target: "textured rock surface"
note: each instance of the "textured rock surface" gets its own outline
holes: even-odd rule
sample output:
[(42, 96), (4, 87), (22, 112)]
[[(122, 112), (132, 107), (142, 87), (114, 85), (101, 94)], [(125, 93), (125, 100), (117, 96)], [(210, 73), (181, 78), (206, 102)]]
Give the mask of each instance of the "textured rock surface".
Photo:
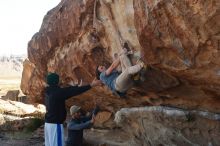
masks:
[(3, 131), (16, 130), (20, 130), (22, 129), (31, 123), (33, 118), (38, 118), (43, 119), (45, 112), (45, 108), (44, 106), (39, 104), (36, 106), (26, 104), (19, 102), (13, 101), (9, 101), (11, 100), (5, 101), (0, 99), (0, 130)]
[(113, 130), (99, 130), (87, 131), (85, 135), (86, 140), (94, 144), (102, 144), (106, 146), (172, 146), (193, 146), (208, 145), (216, 146), (220, 145), (220, 114), (216, 114), (212, 113), (193, 110), (194, 111), (180, 110), (182, 109), (164, 107), (158, 106), (153, 107), (133, 108), (124, 108), (117, 112), (115, 116), (115, 120), (117, 124)]
[[(180, 146), (189, 145), (216, 145), (216, 146), (220, 144), (220, 140), (219, 138), (220, 134), (219, 129), (220, 131), (220, 125), (219, 123), (220, 119), (220, 115), (207, 112), (195, 111), (187, 111), (173, 108), (159, 107), (153, 107), (139, 108), (127, 109), (123, 109), (116, 114), (115, 120), (119, 125), (123, 126), (125, 130), (133, 135), (133, 137), (130, 143), (133, 143), (132, 146), (137, 145), (137, 146), (142, 145), (176, 145)], [(142, 138), (142, 141), (138, 140)]]
[[(152, 69), (146, 73), (147, 80), (136, 87), (129, 95), (133, 98), (126, 103), (111, 96), (106, 89), (100, 88), (86, 93), (84, 96), (91, 97), (95, 94), (97, 98), (101, 97), (105, 98), (106, 105), (114, 103), (114, 109), (118, 109), (122, 106), (134, 106), (152, 104), (162, 104), (195, 109), (207, 109), (211, 111), (219, 112), (220, 79), (219, 40), (220, 39), (219, 32), (220, 25), (219, 21), (220, 2), (217, 0), (208, 1), (202, 0), (195, 1), (187, 0), (180, 1), (168, 0), (136, 0), (104, 0), (100, 1), (96, 0), (80, 1), (62, 0), (58, 6), (48, 12), (45, 17), (42, 25), (40, 31), (35, 34), (28, 45), (28, 54), (29, 62), (25, 61), (21, 87), (23, 92), (33, 99), (34, 102), (42, 102), (42, 92), (45, 85), (45, 77), (48, 72), (56, 72), (60, 74), (62, 80), (61, 84), (65, 86), (71, 81), (76, 82), (82, 78), (86, 82), (91, 81), (95, 76), (94, 71), (97, 64), (109, 64), (113, 59), (113, 54), (120, 52), (123, 41), (128, 41), (131, 47), (142, 54), (144, 61), (152, 66)], [(155, 101), (149, 91), (155, 93), (159, 99)], [(143, 96), (147, 98), (153, 98), (153, 102), (149, 102), (149, 100), (142, 100)]]
[[(219, 0), (212, 0), (208, 1), (204, 0), (86, 0), (82, 1), (76, 0), (62, 0), (58, 6), (48, 12), (45, 17), (39, 32), (33, 36), (28, 45), (28, 61), (25, 62), (24, 67), (21, 87), (23, 92), (35, 102), (42, 102), (43, 97), (42, 93), (45, 86), (45, 77), (48, 72), (57, 72), (60, 76), (62, 86), (78, 82), (81, 78), (85, 82), (91, 82), (95, 76), (95, 69), (98, 63), (108, 65), (113, 61), (114, 54), (120, 52), (122, 47), (123, 42), (127, 41), (132, 49), (143, 56), (143, 61), (151, 66), (151, 70), (148, 70), (146, 74), (146, 81), (143, 83), (138, 83), (133, 89), (128, 92), (128, 100), (120, 99), (112, 95), (109, 90), (103, 87), (99, 87), (88, 92), (78, 97), (71, 99), (67, 102), (68, 106), (75, 104), (82, 105), (85, 110), (91, 109), (94, 105), (94, 99), (98, 99), (102, 101), (101, 109), (111, 113), (114, 113), (124, 107), (132, 107), (154, 105), (163, 105), (176, 107), (191, 110), (200, 110), (220, 113), (220, 21), (220, 4)], [(187, 136), (187, 128), (183, 139), (175, 138), (176, 131), (172, 132), (175, 126), (184, 129), (184, 125), (168, 125), (164, 125), (164, 127), (170, 128), (169, 136), (182, 143), (187, 142), (190, 146), (191, 139), (188, 143), (184, 138), (197, 137), (191, 133)], [(105, 122), (101, 124), (108, 127), (114, 127), (113, 123)], [(172, 123), (172, 119), (161, 116), (160, 119), (166, 119)], [(167, 143), (176, 143), (169, 139)], [(144, 129), (148, 132), (155, 129)], [(209, 141), (203, 141), (207, 146)], [(210, 140), (214, 146), (215, 141)], [(158, 133), (164, 132), (159, 129)], [(202, 140), (203, 136), (197, 138)], [(143, 135), (144, 131), (140, 130)]]
[[(35, 86), (35, 84), (40, 84), (38, 83), (42, 80), (36, 80), (37, 75), (36, 77), (34, 70), (35, 66), (33, 63), (31, 63), (27, 58), (23, 63), (23, 69), (21, 82), (20, 87), (21, 88), (23, 93), (27, 95), (32, 95), (34, 94), (36, 98), (37, 96), (39, 99), (39, 93), (35, 91), (37, 91), (37, 86)], [(33, 87), (31, 84), (34, 83), (34, 85)], [(35, 93), (33, 93), (34, 91)]]

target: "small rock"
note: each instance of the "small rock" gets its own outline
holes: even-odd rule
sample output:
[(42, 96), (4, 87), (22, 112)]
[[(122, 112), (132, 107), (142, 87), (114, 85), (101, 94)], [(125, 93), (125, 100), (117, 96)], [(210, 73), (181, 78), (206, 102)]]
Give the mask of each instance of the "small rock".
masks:
[(5, 96), (2, 96), (3, 101), (4, 100), (7, 100), (18, 101), (18, 96), (20, 92), (19, 90), (10, 90), (10, 92), (9, 90)]

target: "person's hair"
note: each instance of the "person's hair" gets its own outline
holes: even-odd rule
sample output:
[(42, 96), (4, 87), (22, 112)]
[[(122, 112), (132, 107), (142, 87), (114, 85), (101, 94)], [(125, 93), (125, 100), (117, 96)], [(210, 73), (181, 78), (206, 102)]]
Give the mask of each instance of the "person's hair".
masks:
[(99, 64), (96, 68), (96, 77), (99, 81), (100, 79), (100, 75), (101, 73), (98, 69), (99, 65), (100, 66)]

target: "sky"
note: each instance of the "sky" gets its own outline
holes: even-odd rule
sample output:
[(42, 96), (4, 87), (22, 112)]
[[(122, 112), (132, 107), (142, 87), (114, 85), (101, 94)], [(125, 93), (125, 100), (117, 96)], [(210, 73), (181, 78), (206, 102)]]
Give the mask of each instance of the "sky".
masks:
[(36, 32), (38, 32), (42, 23), (43, 18), (49, 10), (53, 8), (58, 5), (61, 0), (0, 0), (0, 56), (7, 55), (5, 56), (14, 55), (20, 55), (27, 54), (27, 46), (28, 42)]

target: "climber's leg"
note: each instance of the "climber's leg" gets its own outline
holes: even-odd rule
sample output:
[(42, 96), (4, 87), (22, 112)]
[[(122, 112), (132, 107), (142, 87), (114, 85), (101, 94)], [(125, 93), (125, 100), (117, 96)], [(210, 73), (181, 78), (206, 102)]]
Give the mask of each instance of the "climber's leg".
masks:
[(133, 66), (131, 66), (127, 68), (117, 77), (115, 85), (117, 91), (121, 92), (125, 92), (130, 88), (133, 86), (133, 81), (131, 77), (133, 75), (136, 73), (137, 73), (141, 70), (144, 65), (145, 64), (141, 63)]
[(118, 59), (120, 59), (120, 63), (122, 68), (122, 72), (123, 72), (128, 68), (132, 66), (132, 65), (129, 58), (128, 57), (124, 52), (121, 56), (120, 54), (120, 58)]
[(128, 68), (132, 66), (132, 64), (130, 58), (126, 55), (128, 55), (127, 52), (127, 50), (123, 50), (120, 54), (119, 56), (118, 54), (116, 52), (114, 55), (114, 60), (118, 59), (118, 56), (120, 60), (120, 66), (116, 69), (120, 72), (123, 72)]
[(115, 83), (115, 87), (117, 91), (121, 92), (125, 92), (130, 88), (133, 86), (133, 81), (131, 77), (131, 74), (129, 74), (128, 69), (128, 68), (124, 70), (117, 78)]

